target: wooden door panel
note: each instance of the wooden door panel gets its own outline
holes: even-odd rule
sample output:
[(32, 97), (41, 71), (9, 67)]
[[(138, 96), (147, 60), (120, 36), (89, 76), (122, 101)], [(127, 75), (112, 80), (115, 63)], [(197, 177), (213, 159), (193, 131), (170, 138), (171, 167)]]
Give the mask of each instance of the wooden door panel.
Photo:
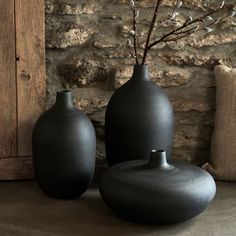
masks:
[(32, 159), (31, 157), (14, 157), (10, 158), (1, 158), (0, 161), (0, 180), (4, 180), (21, 179), (29, 179), (33, 178), (34, 174), (33, 172)]
[(46, 85), (45, 80), (45, 62), (44, 1), (42, 0), (0, 0), (0, 20), (1, 24), (0, 29), (0, 180), (19, 179), (25, 179), (34, 177), (32, 162), (31, 145), (32, 128), (36, 120), (44, 110), (45, 106)]
[(17, 124), (16, 120), (17, 116), (16, 111), (16, 83), (15, 72), (15, 36), (14, 13), (14, 0), (0, 0), (0, 20), (1, 24), (0, 29), (0, 158), (5, 157), (10, 157), (17, 156)]
[(44, 110), (45, 108), (45, 66), (45, 49), (44, 14), (44, 0), (15, 0), (16, 34), (16, 54), (19, 59), (17, 62), (17, 73), (18, 115), (18, 155), (22, 157), (25, 156), (31, 156), (31, 145), (32, 129), (35, 121)]

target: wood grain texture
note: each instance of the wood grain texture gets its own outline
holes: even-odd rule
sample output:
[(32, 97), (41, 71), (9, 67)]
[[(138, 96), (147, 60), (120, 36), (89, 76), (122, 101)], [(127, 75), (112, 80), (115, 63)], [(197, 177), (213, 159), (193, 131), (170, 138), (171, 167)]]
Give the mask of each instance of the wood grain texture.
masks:
[(36, 120), (45, 108), (45, 90), (46, 85), (45, 78), (45, 43), (44, 20), (44, 0), (15, 0), (16, 35), (16, 54), (19, 59), (17, 63), (17, 71), (18, 115), (18, 156), (31, 156), (31, 145), (32, 129)]
[(17, 148), (16, 141), (17, 137), (16, 120), (16, 106), (15, 65), (15, 36), (14, 13), (14, 0), (0, 0), (0, 20), (1, 24), (0, 29), (0, 157), (17, 156)]
[(31, 157), (19, 157), (15, 158), (13, 157), (11, 158), (1, 158), (0, 161), (0, 180), (5, 180), (24, 179), (32, 179), (34, 176), (33, 168), (32, 159)]

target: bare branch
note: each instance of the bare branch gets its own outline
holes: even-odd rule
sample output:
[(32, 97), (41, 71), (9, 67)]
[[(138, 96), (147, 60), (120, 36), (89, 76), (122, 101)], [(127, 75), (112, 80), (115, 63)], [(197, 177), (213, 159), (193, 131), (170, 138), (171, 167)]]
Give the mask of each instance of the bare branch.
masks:
[(199, 26), (194, 26), (196, 27), (193, 27), (187, 30), (180, 32), (179, 31), (176, 37), (168, 38), (161, 41), (164, 42), (176, 41), (183, 38), (188, 36), (191, 35), (197, 31), (198, 31)]
[(169, 16), (168, 18), (158, 24), (156, 23), (155, 22), (154, 31), (157, 27), (158, 29), (160, 26), (164, 26), (163, 25), (176, 19), (176, 16), (180, 15), (178, 14), (180, 13), (176, 12), (177, 8), (180, 8), (182, 6), (183, 2), (179, 0), (175, 1), (177, 2), (174, 1), (176, 0), (172, 1), (173, 5), (175, 6), (172, 12)]
[[(204, 23), (205, 20), (210, 16), (216, 13), (225, 9), (225, 8), (234, 7), (231, 5), (224, 5), (223, 7), (213, 10), (207, 13), (202, 16), (195, 18), (197, 19), (191, 20), (187, 19), (183, 24), (183, 25), (165, 34), (159, 39), (153, 42), (148, 46), (146, 50), (146, 55), (150, 49), (157, 44), (161, 42), (174, 41), (175, 41), (188, 36), (195, 32), (201, 30), (196, 30), (196, 26), (190, 29), (187, 28), (192, 25), (201, 22), (199, 23)], [(217, 24), (220, 21), (216, 22), (215, 19), (213, 22), (206, 26), (204, 26), (204, 28), (209, 26)], [(179, 35), (181, 36), (171, 38), (172, 35)], [(187, 29), (186, 31), (182, 31), (183, 29)], [(229, 16), (228, 14), (225, 18)]]
[(172, 11), (171, 16), (172, 17), (175, 15), (177, 8), (181, 7), (182, 3), (182, 1), (180, 0), (176, 0), (176, 4), (175, 2), (174, 7)]
[(162, 1), (163, 0), (157, 0), (157, 2), (153, 17), (153, 19), (152, 19), (148, 35), (145, 47), (144, 52), (142, 63), (142, 65), (146, 64), (146, 60), (148, 51), (149, 43), (150, 43), (151, 35), (155, 26), (156, 21), (158, 13), (158, 10)]
[(132, 57), (136, 59), (136, 56), (133, 54), (132, 49), (133, 46), (130, 39), (127, 40), (127, 44), (131, 57)]
[(137, 18), (139, 13), (136, 9), (136, 5), (134, 3), (132, 9), (131, 7), (133, 14), (133, 28), (134, 34), (132, 34), (133, 38), (134, 45), (134, 49), (136, 64), (139, 64), (138, 58), (137, 47), (137, 26), (136, 28), (137, 22)]
[(177, 35), (186, 34), (192, 32), (197, 32), (195, 31), (199, 28), (198, 24), (197, 26), (195, 26), (189, 29), (185, 30), (178, 31), (173, 33), (173, 35)]

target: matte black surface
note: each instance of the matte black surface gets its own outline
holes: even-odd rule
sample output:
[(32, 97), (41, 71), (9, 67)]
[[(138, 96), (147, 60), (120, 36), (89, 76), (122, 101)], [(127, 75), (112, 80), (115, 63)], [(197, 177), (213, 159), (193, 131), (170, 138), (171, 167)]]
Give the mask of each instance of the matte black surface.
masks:
[(131, 79), (114, 93), (110, 100), (106, 111), (105, 120), (106, 152), (108, 165), (113, 165), (120, 162), (138, 159), (148, 159), (149, 151), (153, 149), (162, 149), (167, 150), (167, 159), (171, 158), (173, 134), (173, 111), (172, 106), (168, 98), (162, 90), (153, 82), (149, 78), (147, 65), (135, 65), (133, 75)]
[(33, 158), (34, 166), (37, 182), (45, 193), (49, 196), (59, 198), (72, 198), (81, 195), (87, 188), (94, 174), (96, 146), (95, 132), (91, 122), (86, 115), (74, 108), (72, 102), (71, 93), (67, 91), (57, 93), (57, 97), (56, 104), (39, 118), (33, 130)]
[(99, 187), (102, 198), (105, 202), (115, 213), (121, 217), (131, 221), (149, 224), (170, 224), (185, 221), (196, 216), (202, 212), (214, 198), (216, 190), (215, 182), (209, 173), (193, 165), (179, 161), (166, 161), (166, 155), (164, 151), (152, 151), (149, 161), (143, 160), (139, 160), (120, 163), (110, 168), (101, 178)]

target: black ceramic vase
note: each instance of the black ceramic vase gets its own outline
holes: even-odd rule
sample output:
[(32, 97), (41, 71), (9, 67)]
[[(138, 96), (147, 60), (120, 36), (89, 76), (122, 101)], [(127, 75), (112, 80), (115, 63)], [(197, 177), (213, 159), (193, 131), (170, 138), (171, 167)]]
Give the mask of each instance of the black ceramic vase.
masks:
[(153, 149), (163, 149), (167, 151), (167, 159), (171, 159), (173, 132), (173, 111), (172, 106), (168, 98), (165, 94), (149, 77), (147, 65), (135, 65), (132, 78), (114, 93), (109, 102), (106, 110), (105, 121), (105, 137), (107, 161), (110, 166), (124, 161), (140, 159), (148, 159), (149, 151)]
[(95, 132), (92, 124), (86, 115), (74, 108), (72, 100), (71, 92), (67, 91), (58, 92), (55, 105), (38, 119), (34, 128), (32, 141), (33, 147), (33, 160), (35, 173), (37, 181), (44, 193), (51, 197), (60, 198), (73, 198), (82, 194), (87, 188), (93, 176), (95, 165), (95, 159), (96, 145)]
[(196, 216), (202, 212), (214, 198), (216, 190), (215, 182), (209, 173), (191, 164), (178, 161), (173, 161), (167, 162), (165, 152), (161, 150), (159, 151), (152, 151), (150, 157), (149, 161), (143, 160), (130, 161), (118, 164), (110, 168), (102, 177), (100, 181), (100, 191), (102, 198), (105, 202), (117, 215), (130, 221), (149, 224), (170, 224), (185, 221)]

